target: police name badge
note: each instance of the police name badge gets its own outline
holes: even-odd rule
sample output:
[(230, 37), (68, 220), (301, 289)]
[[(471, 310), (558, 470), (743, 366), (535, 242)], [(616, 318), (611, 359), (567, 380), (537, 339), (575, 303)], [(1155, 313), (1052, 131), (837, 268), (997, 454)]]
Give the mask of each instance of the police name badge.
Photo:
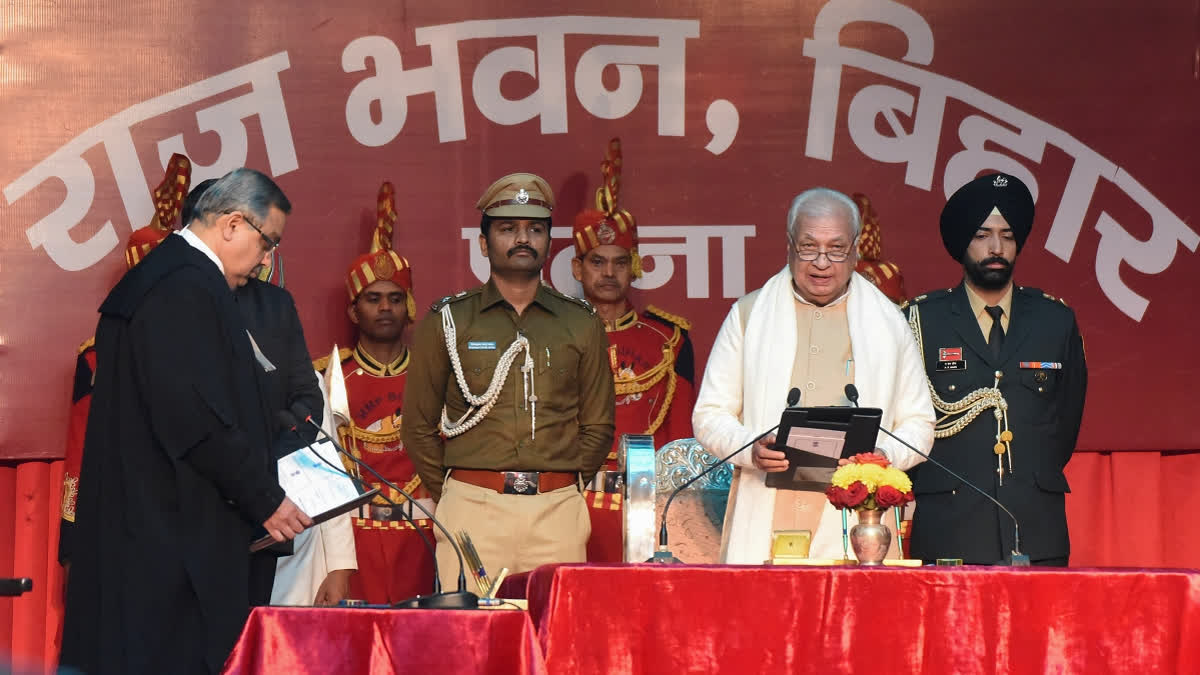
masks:
[(963, 357), (963, 347), (943, 347), (938, 349), (938, 361), (935, 367), (937, 371), (949, 371), (966, 370), (966, 362)]
[(469, 351), (494, 351), (497, 347), (497, 343), (494, 341), (468, 341), (467, 345)]

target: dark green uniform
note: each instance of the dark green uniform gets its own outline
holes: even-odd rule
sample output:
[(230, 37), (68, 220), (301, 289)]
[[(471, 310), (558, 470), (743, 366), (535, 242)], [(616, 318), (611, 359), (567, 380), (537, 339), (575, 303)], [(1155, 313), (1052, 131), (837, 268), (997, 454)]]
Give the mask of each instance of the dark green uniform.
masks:
[[(997, 371), (1002, 374), (998, 387), (1007, 403), (1008, 429), (1012, 432), (1011, 457), (1003, 457), (1003, 481), (997, 473), (997, 419), (988, 408), (956, 434), (933, 442), (932, 456), (995, 497), (1017, 516), (1021, 529), (1021, 550), (1033, 560), (1065, 563), (1070, 551), (1064, 500), (1069, 488), (1063, 471), (1075, 448), (1088, 380), (1082, 340), (1072, 309), (1035, 288), (1014, 287), (1010, 322), (999, 357), (992, 356), (962, 285), (916, 298), (905, 310), (908, 316), (918, 311), (924, 363), (936, 396), (948, 403), (959, 401), (976, 389), (993, 387)], [(1013, 548), (1014, 529), (1011, 519), (988, 501), (933, 464), (924, 463), (909, 471), (917, 500), (911, 544), (912, 557), (921, 559), (960, 558), (970, 564), (992, 564), (1004, 559)]]
[[(581, 472), (586, 482), (601, 467), (611, 446), (614, 429), (614, 386), (607, 355), (608, 341), (601, 321), (587, 303), (564, 295), (543, 284), (522, 316), (517, 314), (491, 281), (482, 286), (439, 301), (417, 327), (412, 351), (423, 356), (410, 365), (404, 403), (403, 440), (425, 486), (439, 499), (446, 468), (481, 469), (500, 471), (544, 471)], [(530, 341), (536, 406), (527, 401), (522, 372), (524, 352), (516, 357), (495, 406), (475, 427), (444, 441), (438, 428), (444, 404), (450, 420), (459, 420), (469, 407), (457, 381), (446, 347), (441, 307), (448, 304), (453, 315), (464, 378), (474, 396), (486, 392), (501, 356), (520, 333)], [(536, 434), (530, 424), (536, 414)]]

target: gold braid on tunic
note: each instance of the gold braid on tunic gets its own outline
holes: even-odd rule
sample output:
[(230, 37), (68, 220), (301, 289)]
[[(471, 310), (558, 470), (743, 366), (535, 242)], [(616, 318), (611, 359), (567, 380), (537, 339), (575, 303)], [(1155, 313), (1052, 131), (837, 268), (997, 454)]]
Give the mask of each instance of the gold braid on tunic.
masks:
[(616, 373), (617, 369), (615, 351), (611, 353), (614, 376), (614, 385), (616, 396), (646, 392), (658, 384), (664, 377), (668, 377), (663, 402), (655, 419), (644, 433), (651, 436), (661, 427), (667, 415), (676, 390), (676, 380), (673, 376), (675, 361), (674, 349), (681, 339), (681, 330), (676, 325), (672, 336), (664, 345), (662, 351), (663, 356), (659, 363), (640, 374), (625, 376)]
[[(1007, 416), (1007, 402), (998, 388), (999, 378), (995, 380), (993, 387), (976, 389), (954, 403), (941, 399), (931, 381), (927, 379), (927, 383), (935, 409), (941, 414), (935, 424), (934, 438), (947, 438), (958, 433), (988, 409), (992, 408), (997, 423), (996, 442), (993, 450), (997, 457), (999, 473), (1001, 456), (1007, 455), (1008, 471), (1012, 474), (1012, 460), (1011, 443), (1013, 435), (1009, 428)], [(919, 308), (916, 303), (909, 305), (909, 325), (917, 340), (920, 353), (924, 354), (923, 338), (919, 314)]]
[[(338, 430), (343, 442), (355, 457), (362, 458), (363, 450), (359, 445), (359, 441), (382, 444), (393, 443), (401, 438), (401, 428), (399, 424), (393, 431), (386, 433), (376, 433), (360, 428), (352, 422), (348, 425), (341, 425)], [(411, 480), (404, 484), (403, 489), (410, 494), (422, 483), (419, 474), (414, 474)], [(361, 480), (368, 481), (361, 474), (359, 467), (348, 459), (342, 461), (350, 471)], [(401, 494), (395, 494), (393, 500), (398, 504), (403, 504), (408, 498)], [(388, 503), (380, 496), (374, 502), (384, 506)]]

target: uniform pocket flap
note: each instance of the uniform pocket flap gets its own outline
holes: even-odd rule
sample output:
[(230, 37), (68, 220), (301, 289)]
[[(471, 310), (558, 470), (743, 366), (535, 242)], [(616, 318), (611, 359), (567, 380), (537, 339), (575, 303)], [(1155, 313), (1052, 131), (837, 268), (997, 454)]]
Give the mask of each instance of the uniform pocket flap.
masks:
[(913, 491), (915, 495), (944, 493), (956, 490), (962, 485), (961, 481), (935, 465), (923, 464), (913, 477)]
[(1058, 471), (1040, 471), (1035, 473), (1035, 481), (1039, 488), (1047, 492), (1064, 493), (1071, 493), (1068, 481), (1063, 473)]

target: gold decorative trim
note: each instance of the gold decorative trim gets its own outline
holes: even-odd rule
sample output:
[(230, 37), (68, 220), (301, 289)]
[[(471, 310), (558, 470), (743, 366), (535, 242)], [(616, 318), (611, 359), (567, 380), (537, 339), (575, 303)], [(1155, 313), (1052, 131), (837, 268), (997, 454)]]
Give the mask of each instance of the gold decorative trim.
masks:
[(359, 344), (354, 348), (352, 356), (354, 360), (365, 373), (378, 377), (388, 377), (401, 375), (406, 371), (410, 361), (410, 352), (406, 347), (402, 354), (389, 364), (383, 364), (373, 358)]
[(685, 318), (676, 314), (670, 313), (653, 305), (647, 305), (645, 312), (659, 317), (665, 319), (683, 330), (691, 330), (692, 326), (691, 322)]
[(76, 507), (78, 492), (78, 484), (79, 478), (65, 473), (63, 483), (63, 492), (61, 504), (61, 518), (71, 523), (75, 523)]
[[(319, 372), (324, 372), (328, 366), (330, 357), (327, 355), (312, 361), (314, 369)], [(349, 358), (354, 351), (350, 348), (343, 348), (339, 350), (339, 362), (342, 362)]]
[(613, 322), (604, 321), (604, 324), (606, 332), (619, 332), (633, 327), (637, 322), (637, 312), (631, 308), (630, 311), (620, 317)]
[(80, 344), (77, 350), (77, 355), (81, 354), (90, 349), (94, 347), (95, 343), (95, 335)]

